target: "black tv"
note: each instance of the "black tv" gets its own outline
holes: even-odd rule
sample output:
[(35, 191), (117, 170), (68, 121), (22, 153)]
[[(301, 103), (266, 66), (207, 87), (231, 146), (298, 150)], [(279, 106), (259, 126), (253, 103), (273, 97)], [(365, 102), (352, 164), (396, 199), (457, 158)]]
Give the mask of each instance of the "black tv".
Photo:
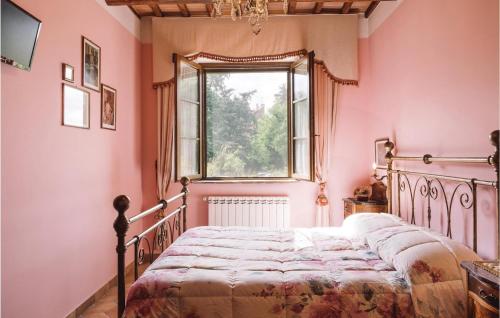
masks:
[(1, 61), (5, 63), (27, 71), (30, 71), (33, 61), (34, 53), (42, 24), (41, 21), (11, 1), (9, 0), (1, 0)]

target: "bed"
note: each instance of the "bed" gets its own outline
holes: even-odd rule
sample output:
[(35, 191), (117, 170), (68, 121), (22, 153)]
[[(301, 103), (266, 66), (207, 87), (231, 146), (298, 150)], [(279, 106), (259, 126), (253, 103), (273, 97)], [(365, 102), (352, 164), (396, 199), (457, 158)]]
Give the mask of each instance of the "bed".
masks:
[[(397, 157), (392, 154), (393, 144), (387, 143), (387, 183), (391, 214), (360, 213), (348, 217), (341, 227), (279, 230), (238, 227), (201, 227), (186, 229), (187, 202), (189, 179), (182, 178), (183, 189), (181, 193), (130, 219), (125, 217), (129, 199), (124, 196), (117, 197), (114, 203), (119, 215), (115, 222), (118, 239), (118, 291), (119, 317), (184, 317), (188, 318), (219, 317), (456, 317), (465, 316), (466, 306), (465, 277), (459, 266), (461, 261), (480, 259), (474, 252), (477, 246), (477, 191), (483, 187), (494, 187), (498, 196), (498, 179), (491, 181), (446, 176), (394, 169), (393, 162), (400, 160), (421, 160), (427, 164), (434, 162), (459, 162), (492, 165), (498, 175), (498, 130), (496, 136), (496, 153), (487, 157), (438, 158), (427, 155), (420, 157)], [(415, 199), (418, 193), (423, 200), (437, 199), (436, 192), (443, 180), (456, 182), (454, 193), (465, 190), (456, 196), (443, 196), (447, 207), (453, 205), (449, 201), (457, 197), (464, 207), (473, 210), (473, 250), (451, 239), (450, 219), (445, 236), (428, 228), (415, 225)], [(163, 249), (165, 244), (170, 244), (135, 282), (125, 299), (125, 252), (130, 245), (134, 247), (134, 264), (137, 279), (137, 266), (144, 258), (144, 250), (140, 247), (146, 241), (152, 258), (155, 244)], [(161, 218), (150, 228), (126, 242), (125, 237), (129, 224), (166, 207), (173, 202), (182, 199), (182, 203), (176, 210)], [(401, 213), (400, 194), (405, 191), (411, 191), (409, 222), (400, 218)], [(154, 243), (150, 244), (146, 236), (156, 230)], [(175, 240), (175, 230), (182, 234)], [(409, 175), (417, 177), (411, 184)], [(428, 219), (432, 215), (429, 204)]]

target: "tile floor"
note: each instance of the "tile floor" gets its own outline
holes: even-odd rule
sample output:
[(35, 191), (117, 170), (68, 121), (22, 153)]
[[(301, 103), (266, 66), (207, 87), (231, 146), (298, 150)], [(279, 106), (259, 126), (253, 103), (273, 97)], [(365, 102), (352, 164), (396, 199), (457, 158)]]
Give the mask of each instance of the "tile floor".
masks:
[[(117, 288), (116, 286), (112, 288), (105, 294), (94, 304), (85, 310), (86, 311), (77, 318), (117, 318)], [(126, 286), (127, 294), (130, 287), (133, 282), (133, 272), (126, 276)], [(146, 269), (148, 264), (144, 264), (139, 267), (139, 272), (142, 273)]]

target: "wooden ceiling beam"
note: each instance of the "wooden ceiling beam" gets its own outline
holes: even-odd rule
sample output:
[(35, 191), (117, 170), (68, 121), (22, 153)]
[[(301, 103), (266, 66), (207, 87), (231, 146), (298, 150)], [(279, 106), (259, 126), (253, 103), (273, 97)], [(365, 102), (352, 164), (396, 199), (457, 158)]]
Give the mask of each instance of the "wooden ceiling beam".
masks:
[[(320, 14), (341, 14), (341, 9), (339, 8), (323, 8)], [(296, 9), (295, 14), (296, 15), (311, 15), (311, 9)], [(283, 11), (276, 10), (272, 10), (268, 12), (272, 15), (281, 15)], [(353, 9), (352, 8), (351, 13), (360, 13), (360, 9)]]
[[(189, 11), (190, 17), (195, 18), (207, 18), (207, 10), (202, 11)], [(327, 8), (323, 8), (319, 14), (339, 14), (343, 13), (339, 9)], [(163, 18), (172, 18), (183, 17), (182, 12), (163, 12)], [(295, 15), (311, 15), (311, 9), (295, 9)], [(269, 10), (269, 15), (273, 16), (276, 15), (283, 15), (283, 10)], [(154, 16), (152, 12), (142, 14), (143, 17), (149, 17)], [(357, 9), (352, 9), (350, 13), (362, 13)], [(227, 16), (229, 15), (224, 15)]]
[(133, 6), (129, 5), (128, 8), (133, 12), (136, 17), (140, 19), (141, 17), (134, 8)]
[(342, 14), (347, 14), (349, 13), (352, 6), (353, 2), (344, 2), (344, 3), (341, 9)]
[(158, 4), (153, 4), (155, 5), (150, 5), (151, 10), (152, 8), (153, 14), (157, 17), (162, 17), (163, 15), (163, 14)]
[(366, 10), (364, 16), (366, 17), (364, 18), (369, 18), (369, 17), (373, 12), (379, 4), (381, 2), (379, 1), (372, 1)]
[(180, 10), (183, 17), (189, 17), (191, 15), (188, 9), (186, 4), (184, 3), (177, 3), (178, 7)]
[(129, 5), (127, 6), (134, 5), (153, 5), (161, 3), (158, 1), (160, 0), (105, 0), (107, 5), (111, 6), (124, 5)]
[(164, 17), (183, 17), (181, 12), (165, 12), (164, 15)]
[[(143, 16), (169, 17), (180, 16), (184, 17), (197, 16), (211, 16), (213, 9), (213, 0), (105, 0), (108, 5), (127, 5), (134, 14), (139, 18)], [(336, 14), (359, 13), (363, 13), (360, 9), (352, 7), (356, 0), (289, 0), (288, 7), (288, 14), (294, 15), (295, 14)], [(382, 1), (396, 1), (394, 0), (379, 0), (377, 1), (371, 1), (364, 13), (365, 18), (369, 18), (370, 16)], [(176, 4), (179, 8), (179, 12), (163, 12), (158, 4)], [(199, 4), (205, 4), (207, 10), (190, 12), (187, 6), (188, 3)], [(147, 5), (151, 8), (152, 12), (139, 14), (135, 9), (133, 5)], [(313, 9), (297, 9), (297, 2), (315, 2)], [(343, 2), (342, 8), (328, 8), (323, 5), (329, 2)], [(282, 14), (282, 11), (278, 12), (273, 12), (277, 10), (269, 10), (269, 15)]]
[(323, 4), (325, 3), (322, 2), (317, 2), (314, 7), (313, 12), (315, 14), (320, 14), (323, 8)]
[(290, 0), (288, 3), (288, 7), (287, 14), (295, 14), (296, 12), (296, 0)]
[[(123, 5), (144, 5), (165, 4), (189, 3), (201, 3), (206, 4), (213, 3), (213, 0), (106, 0), (107, 4), (112, 6)], [(337, 3), (354, 2), (358, 1), (334, 0), (320, 0), (323, 2), (333, 2)], [(319, 0), (296, 0), (294, 2), (316, 2)], [(380, 2), (391, 1), (397, 1), (395, 0), (380, 0), (378, 1), (372, 1), (371, 6), (374, 2), (378, 3)], [(293, 2), (291, 1), (290, 0), (289, 5)]]
[(213, 15), (212, 14), (214, 8), (212, 3), (208, 3), (207, 5), (206, 3), (206, 10), (207, 14), (209, 17)]
[[(341, 8), (323, 8), (320, 15), (325, 14), (341, 14)], [(190, 17), (207, 17), (208, 14), (206, 10), (201, 11), (190, 11)], [(183, 17), (182, 12), (163, 12), (163, 17), (167, 18), (172, 17)], [(295, 15), (311, 15), (311, 9), (296, 9)], [(280, 16), (284, 14), (282, 10), (269, 10), (269, 15), (272, 16), (276, 15)], [(350, 13), (354, 14), (361, 13), (359, 9), (351, 9)], [(154, 16), (152, 12), (150, 13), (145, 13), (140, 16), (144, 17)], [(227, 14), (223, 16), (228, 16)]]

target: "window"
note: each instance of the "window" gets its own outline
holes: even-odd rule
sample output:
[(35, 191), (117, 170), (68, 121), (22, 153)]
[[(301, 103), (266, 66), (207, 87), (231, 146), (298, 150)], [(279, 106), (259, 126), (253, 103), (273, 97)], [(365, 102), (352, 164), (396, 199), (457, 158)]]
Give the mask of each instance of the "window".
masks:
[(228, 177), (288, 177), (288, 104), (287, 100), (288, 88), (288, 71), (226, 71), (220, 72), (206, 70), (206, 155), (207, 167), (206, 174), (207, 178)]
[(175, 54), (177, 87), (176, 104), (176, 177), (188, 176), (193, 179), (284, 179), (291, 178), (309, 180), (313, 180), (313, 169), (312, 98), (312, 65), (313, 52), (309, 56), (294, 63), (252, 64), (209, 64), (199, 65)]

